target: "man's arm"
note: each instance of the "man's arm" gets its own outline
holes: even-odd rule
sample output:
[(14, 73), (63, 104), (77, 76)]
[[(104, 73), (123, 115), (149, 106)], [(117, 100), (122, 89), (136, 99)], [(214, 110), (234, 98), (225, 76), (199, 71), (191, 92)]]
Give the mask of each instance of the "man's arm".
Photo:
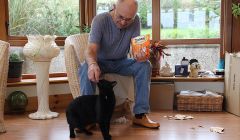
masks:
[(99, 81), (99, 77), (101, 73), (100, 69), (97, 63), (97, 57), (98, 45), (94, 43), (90, 43), (86, 50), (85, 55), (86, 61), (88, 65), (88, 76), (89, 80), (94, 81), (92, 82), (97, 82)]
[(98, 15), (96, 16), (95, 16), (92, 22), (91, 26), (91, 30), (89, 36), (88, 45), (85, 54), (86, 63), (88, 64), (88, 77), (90, 81), (95, 82), (95, 83), (99, 81), (99, 77), (101, 73), (100, 69), (97, 63), (97, 53), (100, 46), (99, 46), (101, 41), (102, 35), (102, 29), (104, 29), (102, 23), (104, 22), (104, 18), (106, 18), (102, 15)]

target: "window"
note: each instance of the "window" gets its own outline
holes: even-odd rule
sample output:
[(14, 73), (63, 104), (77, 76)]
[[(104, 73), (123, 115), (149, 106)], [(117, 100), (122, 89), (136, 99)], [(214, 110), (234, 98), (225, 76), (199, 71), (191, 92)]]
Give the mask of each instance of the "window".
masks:
[(141, 22), (141, 34), (143, 35), (148, 34), (152, 34), (152, 0), (139, 0), (138, 3), (139, 1), (138, 14), (139, 15)]
[[(137, 13), (140, 18), (141, 22), (141, 34), (143, 35), (148, 34), (152, 34), (152, 0), (138, 0), (139, 5), (138, 9), (138, 13)], [(113, 5), (116, 0), (97, 0), (96, 7), (96, 14), (100, 14), (101, 13), (110, 11), (113, 7)]]
[(99, 14), (104, 12), (108, 12), (113, 9), (113, 5), (115, 2), (115, 0), (97, 0), (96, 3), (96, 14)]
[(165, 51), (169, 53), (173, 56), (163, 58), (161, 65), (164, 65), (166, 61), (170, 64), (173, 69), (175, 64), (180, 64), (180, 60), (184, 57), (191, 59), (197, 59), (201, 65), (203, 70), (215, 70), (220, 60), (220, 58), (223, 53), (223, 49), (221, 43), (221, 27), (222, 17), (221, 15), (222, 11), (221, 9), (222, 5), (221, 0), (160, 0), (160, 3), (156, 3), (160, 6), (159, 13), (154, 13), (157, 18), (159, 14), (159, 24), (160, 32), (155, 32), (155, 35), (159, 36), (160, 40), (170, 48)]
[(161, 66), (165, 65), (166, 62), (168, 62), (173, 70), (176, 64), (180, 64), (183, 57), (187, 58), (188, 60), (193, 59), (197, 59), (199, 63), (201, 66), (201, 70), (207, 70), (214, 71), (218, 66), (218, 64), (220, 60), (220, 45), (218, 44), (196, 44), (194, 45), (170, 45), (169, 44), (168, 49), (164, 50), (167, 54), (168, 53), (172, 55), (169, 57), (164, 57), (161, 61)]
[[(219, 59), (220, 53), (223, 58), (222, 37), (223, 9), (224, 5), (222, 0), (138, 0), (139, 4), (138, 14), (141, 20), (141, 34), (151, 34), (154, 41), (155, 40), (160, 40), (165, 44), (170, 46), (171, 53), (175, 57), (168, 58), (177, 60), (168, 60), (173, 64), (179, 60), (184, 54), (176, 58), (177, 52), (185, 49), (186, 55), (197, 50), (193, 47), (209, 52), (206, 50), (211, 50), (209, 46), (215, 46), (216, 50), (214, 51), (210, 51), (212, 55), (216, 55), (216, 59)], [(8, 40), (12, 46), (23, 46), (27, 40), (24, 36), (28, 34), (55, 34), (58, 36), (66, 36), (80, 32), (79, 26), (84, 25), (90, 25), (92, 17), (97, 14), (111, 10), (113, 5), (116, 0), (47, 0), (8, 0), (6, 7), (1, 5), (0, 11), (1, 11), (0, 15), (4, 17), (7, 15), (6, 20), (9, 24), (8, 29), (8, 34), (4, 33)], [(55, 41), (63, 46), (65, 38), (60, 37)], [(30, 72), (29, 67), (32, 63), (27, 63), (25, 72)], [(208, 58), (197, 57), (203, 61), (207, 61)], [(56, 62), (62, 63), (64, 63), (62, 59), (57, 59)], [(3, 23), (0, 30), (5, 32), (5, 27), (3, 30)], [(65, 71), (64, 69), (58, 68), (56, 70)], [(214, 59), (212, 62), (217, 63), (218, 61)], [(52, 69), (51, 72), (55, 72), (56, 69)], [(198, 45), (200, 44), (205, 44), (200, 47)], [(61, 49), (61, 56), (64, 51)], [(6, 8), (6, 12), (1, 10)], [(190, 51), (186, 48), (192, 48)]]
[[(13, 46), (24, 46), (27, 40), (25, 36), (30, 34), (37, 35), (56, 35), (61, 37), (65, 37), (69, 35), (76, 34), (80, 32), (79, 25), (79, 15), (80, 10), (79, 5), (79, 0), (47, 0), (49, 1), (43, 0), (8, 0), (8, 13), (9, 17), (8, 22), (9, 22), (8, 31), (9, 40), (14, 40), (19, 43), (12, 43)], [(59, 56), (53, 59), (50, 68), (50, 73), (61, 72), (66, 72), (64, 61), (64, 50), (62, 47)], [(22, 74), (31, 74), (35, 73), (34, 64), (31, 60), (26, 58), (23, 66)], [(22, 53), (22, 48), (11, 47), (11, 49), (18, 52)], [(60, 38), (55, 42), (61, 41), (60, 46), (64, 44), (64, 38)], [(20, 42), (21, 38), (25, 42)]]
[(170, 0), (172, 1), (166, 0), (162, 0), (160, 1), (161, 9), (160, 15), (161, 17), (161, 21), (160, 19), (161, 27), (161, 39), (189, 39), (210, 38), (220, 38), (221, 8), (221, 1), (219, 0)]
[[(223, 50), (221, 47), (221, 24), (222, 20), (221, 9), (222, 5), (221, 0), (138, 0), (139, 4), (138, 10), (138, 14), (141, 20), (141, 34), (151, 34), (154, 40), (160, 40), (170, 48), (165, 51), (173, 55), (169, 57), (165, 57), (161, 63), (163, 66), (167, 60), (173, 69), (175, 64), (179, 64), (183, 56), (189, 59), (194, 58), (198, 60), (202, 66), (202, 69), (207, 70), (214, 70), (217, 66), (220, 59), (220, 54), (222, 54)], [(97, 14), (111, 10), (114, 0), (110, 1), (104, 0), (97, 0)], [(204, 58), (202, 54), (206, 54)]]
[(45, 35), (47, 34), (61, 36), (67, 36), (73, 34), (79, 33), (79, 0), (47, 0), (49, 1), (43, 0), (8, 0), (9, 12), (9, 36), (24, 36), (30, 34), (38, 34)]

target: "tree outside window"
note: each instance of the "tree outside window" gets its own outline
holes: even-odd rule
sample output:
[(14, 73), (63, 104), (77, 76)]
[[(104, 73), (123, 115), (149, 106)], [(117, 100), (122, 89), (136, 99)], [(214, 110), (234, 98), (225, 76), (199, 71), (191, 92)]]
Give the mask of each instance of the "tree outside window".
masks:
[(79, 0), (47, 0), (49, 1), (43, 0), (8, 0), (9, 12), (9, 36), (24, 36), (30, 34), (38, 34), (45, 35), (47, 34), (61, 36), (67, 36), (73, 34), (79, 33)]
[(161, 32), (161, 39), (192, 39), (213, 38), (220, 38), (220, 28), (221, 14), (221, 0), (161, 0)]

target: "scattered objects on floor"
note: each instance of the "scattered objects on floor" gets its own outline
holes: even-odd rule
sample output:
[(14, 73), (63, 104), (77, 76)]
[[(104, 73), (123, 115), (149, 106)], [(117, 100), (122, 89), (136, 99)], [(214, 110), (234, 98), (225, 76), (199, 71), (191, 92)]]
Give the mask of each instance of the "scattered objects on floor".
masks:
[(170, 120), (183, 120), (194, 119), (194, 117), (189, 115), (176, 114), (175, 116), (164, 116), (164, 117), (169, 119)]
[(194, 130), (198, 128), (205, 128), (201, 125), (199, 125), (195, 127), (194, 127), (189, 128)]
[(125, 124), (129, 121), (124, 115), (123, 117), (119, 117), (119, 118), (113, 120), (112, 123), (117, 124)]
[(218, 134), (223, 134), (224, 132), (224, 128), (220, 127), (210, 127), (210, 131), (213, 132), (220, 133)]

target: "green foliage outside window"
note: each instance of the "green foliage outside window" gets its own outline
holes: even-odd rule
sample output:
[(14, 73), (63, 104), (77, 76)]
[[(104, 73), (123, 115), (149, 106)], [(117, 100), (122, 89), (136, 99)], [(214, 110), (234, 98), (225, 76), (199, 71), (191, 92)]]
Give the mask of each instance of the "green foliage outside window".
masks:
[[(17, 36), (21, 36), (31, 34), (41, 34), (43, 35), (47, 34), (61, 36), (66, 36), (77, 33), (82, 32), (89, 32), (90, 27), (79, 27), (79, 0), (19, 0), (9, 0), (9, 31), (10, 35)], [(215, 17), (210, 17), (205, 21), (206, 27), (205, 29), (198, 29), (197, 27), (193, 29), (187, 29), (183, 30), (178, 28), (169, 29), (163, 28), (161, 30), (161, 36), (164, 40), (164, 38), (191, 38), (210, 38), (219, 37), (220, 30), (213, 30), (208, 28), (209, 20)], [(161, 0), (161, 9), (170, 9), (174, 7), (180, 7), (184, 9), (190, 8), (202, 7), (206, 9), (206, 15), (208, 15), (210, 10), (216, 14), (216, 15), (220, 15), (220, 3), (216, 0), (192, 0), (188, 1), (174, 0)], [(139, 0), (139, 8), (138, 13), (140, 17), (142, 29), (141, 33), (143, 34), (148, 33), (152, 34), (151, 27), (147, 25), (147, 14), (152, 12), (152, 0)], [(110, 1), (104, 0), (98, 0), (97, 3), (110, 3)], [(233, 10), (234, 15), (240, 14), (239, 10)], [(240, 9), (239, 5), (233, 5), (233, 9)], [(177, 23), (173, 24), (177, 27)], [(177, 22), (176, 18), (174, 21)]]
[(151, 3), (147, 0), (139, 0), (139, 10), (138, 11), (141, 22), (142, 29), (143, 28), (147, 28), (147, 14), (149, 10), (150, 8), (151, 10), (151, 5), (148, 4)]
[(234, 16), (234, 17), (238, 18), (239, 15), (240, 17), (240, 3), (236, 4), (233, 3), (232, 6), (232, 13)]
[(43, 0), (9, 0), (9, 29), (10, 35), (21, 36), (31, 34), (39, 34), (44, 35), (48, 34), (51, 35), (66, 36), (72, 34), (79, 33), (79, 5), (78, 0), (47, 0), (49, 1)]

